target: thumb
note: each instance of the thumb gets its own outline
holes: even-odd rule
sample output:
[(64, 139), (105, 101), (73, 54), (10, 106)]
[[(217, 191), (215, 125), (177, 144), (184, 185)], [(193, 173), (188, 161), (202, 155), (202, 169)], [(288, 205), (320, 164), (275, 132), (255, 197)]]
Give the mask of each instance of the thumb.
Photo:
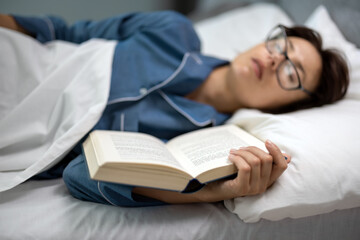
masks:
[(290, 159), (289, 155), (285, 154), (282, 153), (278, 146), (273, 143), (272, 141), (268, 140), (266, 140), (265, 145), (269, 152), (271, 156), (272, 155), (274, 159), (274, 163), (275, 165), (279, 165), (281, 166), (288, 163), (290, 160)]

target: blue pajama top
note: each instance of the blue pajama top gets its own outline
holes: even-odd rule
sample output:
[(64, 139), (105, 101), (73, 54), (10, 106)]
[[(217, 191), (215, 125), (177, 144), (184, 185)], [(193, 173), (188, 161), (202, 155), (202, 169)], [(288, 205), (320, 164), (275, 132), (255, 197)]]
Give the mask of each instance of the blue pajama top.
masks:
[[(176, 12), (168, 11), (161, 12), (124, 14), (119, 16), (99, 21), (81, 21), (69, 26), (60, 18), (51, 16), (47, 17), (32, 17), (14, 16), (15, 20), (38, 40), (43, 43), (54, 40), (62, 40), (77, 43), (81, 43), (92, 38), (99, 38), (118, 41), (115, 49), (113, 61), (110, 92), (108, 102), (101, 118), (93, 129), (100, 129), (141, 132), (150, 134), (166, 141), (180, 134), (201, 128), (223, 124), (231, 116), (217, 112), (212, 106), (193, 101), (183, 97), (201, 85), (214, 68), (229, 63), (226, 61), (200, 54), (200, 41), (189, 20)], [(125, 191), (124, 195), (130, 196), (132, 188), (128, 187)]]

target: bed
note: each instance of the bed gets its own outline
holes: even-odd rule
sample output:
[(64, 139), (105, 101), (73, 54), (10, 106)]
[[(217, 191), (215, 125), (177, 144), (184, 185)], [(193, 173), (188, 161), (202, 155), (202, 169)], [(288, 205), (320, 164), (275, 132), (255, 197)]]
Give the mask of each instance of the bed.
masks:
[[(336, 1), (330, 1), (324, 6), (319, 5), (322, 1), (307, 3), (300, 6), (297, 1), (272, 1), (272, 3), (240, 4), (228, 5), (223, 8), (197, 15), (195, 26), (203, 43), (203, 51), (208, 54), (230, 59), (238, 52), (262, 40), (259, 36), (265, 36), (269, 29), (279, 23), (290, 25), (301, 23), (316, 29), (322, 34), (326, 47), (336, 46), (344, 51), (351, 68), (351, 82), (348, 93), (344, 100), (330, 106), (278, 115), (268, 114), (253, 110), (240, 110), (227, 122), (238, 125), (263, 140), (268, 138), (277, 143), (283, 150), (292, 154), (292, 161), (287, 170), (270, 190), (262, 195), (235, 199), (215, 204), (195, 204), (137, 208), (123, 208), (79, 201), (71, 197), (61, 179), (41, 181), (27, 181), (9, 190), (0, 193), (0, 239), (250, 239), (360, 239), (360, 231), (360, 168), (360, 128), (357, 126), (360, 118), (360, 55), (359, 26), (348, 24), (344, 28), (345, 17), (359, 18), (360, 5), (355, 1), (349, 1), (339, 9)], [(290, 8), (291, 4), (295, 4), (297, 10)], [(234, 32), (242, 33), (234, 36)]]

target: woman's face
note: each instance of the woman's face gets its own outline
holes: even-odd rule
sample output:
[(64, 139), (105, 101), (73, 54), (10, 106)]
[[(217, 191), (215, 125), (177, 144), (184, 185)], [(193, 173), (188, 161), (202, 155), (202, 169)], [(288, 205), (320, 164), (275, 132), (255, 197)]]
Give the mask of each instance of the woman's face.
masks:
[[(303, 90), (285, 90), (279, 85), (276, 72), (279, 65), (286, 57), (282, 55), (271, 55), (266, 48), (264, 42), (240, 54), (231, 62), (229, 71), (227, 77), (227, 87), (236, 100), (244, 107), (268, 110), (287, 105), (291, 103), (299, 101), (309, 97)], [(315, 90), (318, 84), (322, 68), (322, 61), (320, 55), (311, 43), (304, 39), (296, 37), (288, 37), (289, 42), (287, 52), (289, 59), (295, 64), (304, 88), (311, 92)]]

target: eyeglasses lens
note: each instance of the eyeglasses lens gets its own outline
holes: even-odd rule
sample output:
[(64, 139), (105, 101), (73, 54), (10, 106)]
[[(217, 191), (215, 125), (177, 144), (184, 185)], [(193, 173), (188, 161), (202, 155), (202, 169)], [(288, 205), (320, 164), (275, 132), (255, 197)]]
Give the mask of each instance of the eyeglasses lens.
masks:
[(286, 50), (286, 38), (285, 34), (281, 28), (279, 26), (272, 31), (267, 40), (267, 45), (268, 51), (272, 54), (283, 54)]
[(290, 61), (286, 60), (279, 66), (279, 67), (277, 71), (279, 82), (282, 87), (286, 89), (294, 89), (298, 88), (299, 84), (299, 82), (295, 67)]

